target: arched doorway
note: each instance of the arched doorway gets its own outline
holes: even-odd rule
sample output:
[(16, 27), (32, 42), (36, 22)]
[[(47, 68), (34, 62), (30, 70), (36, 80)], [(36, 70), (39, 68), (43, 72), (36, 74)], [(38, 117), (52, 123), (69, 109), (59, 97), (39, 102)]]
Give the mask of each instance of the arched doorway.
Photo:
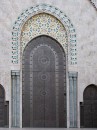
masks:
[(3, 89), (2, 85), (0, 85), (0, 127), (4, 127), (5, 123), (4, 120), (4, 100), (5, 96), (4, 87)]
[(9, 123), (9, 118), (8, 120), (9, 116), (9, 103), (7, 100), (5, 103), (5, 91), (2, 85), (0, 83), (0, 127), (8, 127)]
[(23, 54), (22, 73), (22, 86), (23, 84), (22, 93), (22, 121), (23, 127), (66, 127), (66, 78), (66, 57), (64, 52), (62, 48), (57, 41), (53, 39), (50, 37), (44, 35), (35, 38), (31, 41), (28, 44), (25, 49)]
[(80, 115), (84, 117), (80, 117), (83, 118), (83, 127), (90, 128), (97, 128), (97, 86), (96, 86), (92, 84), (90, 85), (87, 87), (86, 88), (84, 91), (83, 96), (83, 101), (84, 99), (83, 106), (83, 113)]

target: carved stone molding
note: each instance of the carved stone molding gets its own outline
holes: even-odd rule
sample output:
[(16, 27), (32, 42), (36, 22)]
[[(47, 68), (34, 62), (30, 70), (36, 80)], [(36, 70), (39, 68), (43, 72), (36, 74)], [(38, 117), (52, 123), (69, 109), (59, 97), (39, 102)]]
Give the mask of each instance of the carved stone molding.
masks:
[(67, 34), (68, 42), (68, 55), (70, 55), (68, 59), (69, 63), (72, 65), (76, 65), (77, 63), (77, 56), (76, 39), (76, 34), (75, 29), (69, 18), (63, 13), (65, 12), (63, 12), (57, 8), (53, 6), (45, 4), (39, 4), (41, 5), (37, 5), (29, 8), (22, 13), (21, 14), (17, 19), (15, 23), (14, 24), (12, 34), (12, 63), (15, 64), (19, 64), (20, 62), (20, 53), (22, 56), (22, 50), (20, 49), (20, 45), (21, 31), (23, 26), (28, 19), (36, 15), (37, 14), (41, 13), (45, 13), (50, 14), (58, 19), (63, 25), (66, 30)]

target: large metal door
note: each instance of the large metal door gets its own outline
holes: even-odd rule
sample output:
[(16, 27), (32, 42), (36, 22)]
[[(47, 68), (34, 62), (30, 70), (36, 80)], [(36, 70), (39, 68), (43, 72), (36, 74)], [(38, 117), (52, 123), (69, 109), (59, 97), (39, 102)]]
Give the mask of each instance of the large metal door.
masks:
[(47, 36), (41, 36), (32, 40), (26, 47), (24, 51), (23, 58), (22, 74), (23, 80), (22, 85), (23, 83), (23, 91), (22, 104), (23, 108), (22, 119), (23, 127), (66, 127), (66, 62), (65, 55), (63, 51), (58, 42), (51, 38)]
[(83, 110), (84, 115), (83, 113), (84, 118), (83, 116), (84, 122), (83, 126), (87, 128), (97, 128), (97, 87), (95, 85), (91, 85), (87, 87), (84, 92), (84, 100), (83, 104), (84, 112)]

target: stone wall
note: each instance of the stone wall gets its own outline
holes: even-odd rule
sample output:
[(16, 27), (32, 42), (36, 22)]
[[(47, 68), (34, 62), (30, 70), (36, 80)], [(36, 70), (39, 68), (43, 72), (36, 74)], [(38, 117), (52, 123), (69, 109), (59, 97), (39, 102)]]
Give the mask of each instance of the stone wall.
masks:
[[(96, 83), (95, 78), (94, 79), (96, 72), (96, 64), (97, 64), (95, 55), (97, 54), (96, 49), (96, 29), (97, 23), (96, 25), (97, 20), (96, 15), (97, 17), (97, 13), (95, 10), (91, 5), (88, 0), (83, 1), (85, 0), (79, 1), (81, 0), (73, 1), (71, 0), (67, 1), (63, 1), (49, 0), (45, 3), (52, 5), (62, 10), (70, 19), (75, 27), (77, 35), (77, 37), (78, 63), (77, 68), (79, 72), (79, 76), (80, 80), (79, 85), (80, 83), (82, 84), (78, 86), (82, 86), (84, 87), (91, 83)], [(0, 53), (1, 57), (0, 62), (0, 82), (7, 90), (7, 94), (6, 98), (9, 99), (8, 93), (10, 85), (10, 76), (7, 76), (10, 74), (10, 70), (13, 69), (13, 70), (16, 69), (14, 65), (11, 64), (11, 56), (12, 38), (11, 40), (12, 34), (12, 28), (14, 23), (17, 19), (18, 16), (26, 9), (37, 4), (46, 2), (42, 0), (37, 0), (33, 1), (29, 0), (26, 1), (22, 0), (16, 1), (18, 0), (12, 0), (4, 1), (6, 0), (1, 0), (0, 9), (0, 17), (1, 15), (0, 22), (0, 28), (1, 26), (0, 33)], [(86, 79), (81, 76), (83, 73), (84, 71)], [(70, 66), (70, 70), (72, 70), (72, 67), (74, 66)], [(88, 73), (91, 73), (91, 74), (88, 75)], [(91, 68), (92, 66), (92, 69), (88, 69)], [(19, 69), (19, 67), (16, 68)], [(91, 72), (89, 71), (92, 71), (92, 73)], [(93, 77), (92, 75), (93, 73)], [(6, 82), (7, 80), (7, 84)]]
[[(76, 65), (72, 65), (67, 63), (67, 72), (71, 72), (73, 71), (78, 72), (78, 89), (77, 87), (78, 95), (78, 109), (79, 107), (79, 102), (83, 101), (83, 92), (86, 86), (90, 84), (96, 84), (97, 86), (97, 79), (96, 81), (97, 75), (97, 26), (97, 12), (95, 9), (88, 0), (67, 0), (69, 1), (61, 0), (59, 1), (53, 0), (8, 0), (1, 0), (0, 3), (0, 84), (5, 88), (6, 92), (6, 100), (10, 100), (11, 86), (11, 70), (20, 70), (20, 63), (16, 64), (13, 64), (11, 60), (12, 60), (12, 30), (14, 23), (23, 11), (27, 9), (32, 6), (34, 6), (38, 4), (45, 3), (51, 5), (53, 5), (58, 8), (68, 16), (74, 27), (76, 31), (77, 39), (77, 63)], [(67, 91), (69, 86), (69, 80), (67, 76)], [(78, 113), (78, 119), (79, 117), (79, 111)]]

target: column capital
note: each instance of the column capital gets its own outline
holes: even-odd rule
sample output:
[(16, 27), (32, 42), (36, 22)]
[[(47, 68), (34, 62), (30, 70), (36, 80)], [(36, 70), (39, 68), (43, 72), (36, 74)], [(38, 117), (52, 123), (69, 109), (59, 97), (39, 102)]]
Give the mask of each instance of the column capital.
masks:
[(78, 74), (78, 72), (73, 71), (69, 71), (68, 73), (69, 77), (76, 78), (77, 78)]

